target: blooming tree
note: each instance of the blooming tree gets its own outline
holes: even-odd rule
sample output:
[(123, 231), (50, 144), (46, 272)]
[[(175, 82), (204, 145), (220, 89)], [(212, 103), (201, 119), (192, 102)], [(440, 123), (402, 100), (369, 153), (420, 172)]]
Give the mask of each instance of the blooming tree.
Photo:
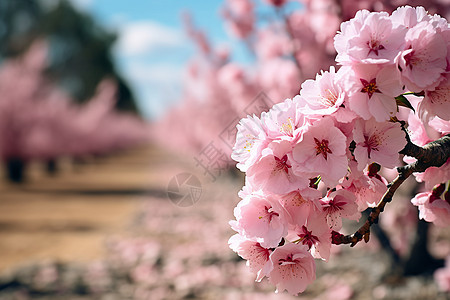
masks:
[[(247, 109), (262, 91), (271, 102), (269, 106), (288, 98), (293, 98), (299, 91), (299, 82), (314, 78), (318, 70), (328, 69), (330, 65), (335, 65), (336, 50), (334, 46), (334, 36), (341, 22), (348, 21), (360, 9), (391, 12), (399, 5), (407, 3), (401, 0), (367, 0), (363, 1), (347, 0), (338, 1), (334, 0), (263, 0), (224, 0), (221, 12), (224, 22), (224, 27), (231, 38), (237, 40), (231, 47), (215, 45), (201, 29), (195, 28), (191, 19), (185, 22), (187, 34), (199, 49), (188, 63), (179, 106), (175, 107), (153, 125), (153, 139), (167, 148), (178, 152), (182, 151), (191, 156), (199, 153), (224, 130), (235, 127), (238, 120), (248, 114), (254, 114)], [(450, 6), (445, 4), (443, 0), (416, 0), (407, 2), (411, 5), (426, 5), (430, 12), (438, 12), (445, 17), (450, 13)], [(236, 62), (234, 45), (244, 46), (241, 53), (247, 54), (247, 63)], [(214, 143), (223, 153), (230, 154), (234, 140), (230, 139), (225, 144), (220, 141)], [(383, 95), (374, 94), (378, 98)], [(167, 140), (167, 136), (174, 137)], [(338, 100), (336, 107), (340, 105)]]
[(23, 180), (25, 167), (28, 161), (33, 160), (49, 161), (64, 156), (80, 157), (85, 155), (106, 153), (148, 141), (148, 129), (146, 123), (136, 117), (115, 111), (114, 106), (116, 99), (116, 84), (110, 80), (105, 80), (98, 85), (96, 94), (85, 105), (75, 105), (71, 98), (45, 75), (45, 70), (48, 65), (47, 58), (48, 46), (46, 40), (36, 40), (22, 56), (12, 59), (5, 60), (0, 67), (0, 91), (2, 95), (0, 99), (0, 158), (4, 163), (11, 181), (19, 182)]
[[(229, 223), (237, 233), (228, 240), (231, 248), (247, 261), (258, 282), (265, 277), (281, 291), (296, 295), (304, 291), (315, 278), (315, 259), (329, 261), (331, 244), (356, 244), (362, 240), (369, 241), (371, 225), (378, 222), (379, 216), (404, 181), (413, 174), (418, 182), (425, 182), (426, 192), (418, 193), (410, 202), (420, 210), (419, 217), (438, 226), (450, 226), (450, 100), (448, 72), (450, 68), (450, 27), (447, 20), (438, 15), (431, 15), (422, 7), (403, 6), (390, 13), (359, 10), (354, 18), (342, 23), (334, 41), (339, 69), (331, 68), (304, 82), (298, 95), (274, 106), (259, 116), (249, 116), (240, 121), (232, 156), (240, 170), (246, 173), (245, 185), (239, 195), (242, 199), (234, 210), (235, 219)], [(343, 219), (360, 220), (362, 211), (372, 207), (369, 217), (354, 234), (346, 235), (341, 233)], [(398, 176), (390, 183), (379, 173), (382, 168), (396, 168)], [(284, 1), (268, 1), (279, 7)], [(406, 165), (402, 164), (400, 155), (404, 155)]]

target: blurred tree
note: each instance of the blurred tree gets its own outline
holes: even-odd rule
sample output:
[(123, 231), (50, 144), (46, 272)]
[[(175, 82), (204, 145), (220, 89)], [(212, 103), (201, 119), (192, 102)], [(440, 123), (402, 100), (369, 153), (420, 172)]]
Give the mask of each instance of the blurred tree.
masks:
[(50, 51), (48, 75), (56, 81), (59, 85), (73, 96), (76, 101), (83, 102), (92, 97), (99, 82), (106, 77), (113, 79), (118, 83), (119, 88), (116, 106), (118, 109), (138, 113), (133, 95), (127, 84), (116, 71), (111, 56), (110, 50), (116, 38), (116, 34), (108, 31), (99, 26), (92, 17), (75, 9), (67, 0), (61, 0), (52, 5), (41, 6), (39, 1), (23, 0), (1, 0), (0, 5), (0, 59), (19, 54), (24, 51), (33, 40), (38, 37), (45, 37), (50, 42)]
[(5, 0), (0, 2), (0, 61), (7, 57), (14, 56), (24, 51), (30, 43), (30, 42), (37, 33), (36, 25), (43, 16), (43, 12), (37, 1), (29, 0)]

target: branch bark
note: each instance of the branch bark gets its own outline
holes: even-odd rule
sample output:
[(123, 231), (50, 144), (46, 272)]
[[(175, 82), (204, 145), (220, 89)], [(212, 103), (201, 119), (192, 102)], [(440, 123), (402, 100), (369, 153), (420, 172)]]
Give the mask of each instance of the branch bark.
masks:
[(332, 232), (332, 243), (337, 245), (342, 244), (348, 244), (352, 247), (354, 246), (363, 239), (368, 242), (370, 235), (370, 228), (372, 224), (377, 223), (380, 213), (383, 212), (387, 203), (391, 202), (396, 191), (407, 178), (414, 172), (423, 172), (430, 167), (439, 167), (446, 163), (450, 156), (450, 134), (447, 135), (435, 141), (429, 143), (422, 147), (416, 145), (411, 142), (408, 134), (406, 134), (407, 144), (400, 152), (400, 154), (404, 154), (418, 159), (413, 163), (397, 168), (398, 176), (388, 185), (388, 189), (377, 206), (373, 208), (367, 220), (354, 234), (348, 235), (344, 235), (338, 232)]

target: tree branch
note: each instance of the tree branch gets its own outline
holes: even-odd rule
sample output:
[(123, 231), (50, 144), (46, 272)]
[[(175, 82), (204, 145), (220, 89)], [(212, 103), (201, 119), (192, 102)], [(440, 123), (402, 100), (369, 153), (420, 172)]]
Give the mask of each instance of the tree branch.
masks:
[(379, 215), (384, 209), (387, 203), (392, 201), (393, 195), (403, 182), (414, 172), (423, 172), (430, 167), (440, 167), (450, 158), (450, 134), (447, 135), (435, 141), (429, 143), (422, 147), (416, 145), (412, 143), (407, 133), (406, 135), (407, 145), (399, 153), (414, 157), (418, 160), (413, 163), (397, 168), (398, 173), (399, 175), (388, 185), (388, 189), (377, 206), (373, 208), (366, 222), (352, 235), (344, 235), (338, 232), (332, 231), (332, 243), (337, 245), (342, 244), (348, 244), (352, 247), (364, 238), (367, 243), (370, 235), (370, 229), (371, 225), (378, 222)]

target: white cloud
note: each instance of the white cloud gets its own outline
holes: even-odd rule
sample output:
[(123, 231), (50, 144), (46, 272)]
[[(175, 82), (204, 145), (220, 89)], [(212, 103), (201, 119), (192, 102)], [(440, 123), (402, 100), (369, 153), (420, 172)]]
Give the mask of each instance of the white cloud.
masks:
[(123, 72), (136, 93), (138, 104), (144, 115), (150, 119), (156, 119), (162, 117), (169, 108), (181, 98), (182, 84), (184, 69), (182, 65), (177, 65), (169, 63), (148, 63), (130, 62), (123, 66)]
[(166, 63), (154, 64), (148, 64), (130, 63), (127, 67), (126, 72), (130, 79), (136, 82), (141, 83), (168, 84), (181, 81), (183, 72), (183, 67), (179, 65), (174, 65)]
[(131, 21), (123, 16), (115, 17), (112, 23), (118, 34), (118, 39), (114, 47), (114, 55), (117, 60), (119, 69), (129, 83), (135, 93), (138, 105), (145, 116), (151, 119), (156, 119), (160, 117), (176, 102), (181, 98), (182, 82), (184, 71), (184, 57), (187, 51), (192, 51), (187, 38), (182, 34), (182, 30), (153, 21)]
[(115, 47), (115, 49), (119, 55), (129, 56), (133, 56), (147, 54), (159, 50), (164, 50), (168, 48), (179, 48), (186, 42), (181, 32), (173, 28), (151, 21), (140, 21), (138, 22), (133, 22), (125, 24), (119, 28), (119, 38)]

